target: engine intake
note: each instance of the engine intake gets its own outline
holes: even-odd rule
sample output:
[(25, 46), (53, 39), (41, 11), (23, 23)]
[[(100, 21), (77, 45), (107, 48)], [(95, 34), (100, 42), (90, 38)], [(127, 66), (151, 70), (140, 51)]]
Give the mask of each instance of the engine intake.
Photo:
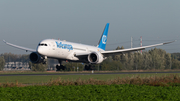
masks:
[(34, 52), (32, 52), (29, 56), (31, 62), (34, 63), (40, 63), (44, 61), (44, 60), (38, 53)]
[(93, 64), (94, 62), (94, 64), (101, 63), (104, 59), (101, 53), (97, 52), (93, 52), (89, 54), (88, 57), (88, 61)]

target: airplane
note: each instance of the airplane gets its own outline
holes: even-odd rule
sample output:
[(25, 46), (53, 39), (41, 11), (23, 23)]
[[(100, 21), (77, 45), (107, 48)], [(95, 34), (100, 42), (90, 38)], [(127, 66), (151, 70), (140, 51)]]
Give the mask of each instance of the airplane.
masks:
[(49, 58), (57, 59), (59, 63), (60, 64), (56, 66), (57, 70), (63, 69), (66, 68), (62, 65), (62, 61), (79, 62), (87, 64), (89, 64), (89, 66), (87, 65), (84, 67), (87, 68), (91, 67), (92, 64), (97, 64), (101, 63), (109, 56), (120, 54), (122, 54), (135, 51), (143, 50), (146, 48), (148, 48), (163, 45), (168, 44), (174, 42), (174, 41), (162, 43), (151, 45), (140, 47), (126, 49), (118, 50), (105, 51), (106, 47), (107, 39), (108, 35), (109, 23), (107, 23), (102, 34), (98, 44), (97, 46), (93, 46), (82, 44), (71, 42), (61, 40), (51, 39), (47, 39), (40, 41), (36, 49), (32, 49), (20, 46), (7, 42), (4, 40), (2, 41), (8, 45), (24, 50), (27, 52), (31, 52), (29, 56), (30, 61), (33, 63), (41, 63), (45, 64), (46, 63), (46, 59)]

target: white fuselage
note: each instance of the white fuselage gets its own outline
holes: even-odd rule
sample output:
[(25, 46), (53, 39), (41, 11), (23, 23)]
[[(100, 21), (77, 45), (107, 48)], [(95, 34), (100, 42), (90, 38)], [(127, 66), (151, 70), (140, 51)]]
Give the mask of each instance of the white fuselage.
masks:
[(77, 53), (90, 52), (88, 53), (95, 52), (100, 52), (105, 51), (97, 47), (93, 46), (87, 45), (76, 43), (68, 42), (59, 40), (51, 39), (44, 39), (46, 40), (42, 40), (37, 47), (36, 51), (40, 54), (40, 55), (45, 56), (52, 58), (59, 59), (75, 61), (81, 61), (74, 55)]

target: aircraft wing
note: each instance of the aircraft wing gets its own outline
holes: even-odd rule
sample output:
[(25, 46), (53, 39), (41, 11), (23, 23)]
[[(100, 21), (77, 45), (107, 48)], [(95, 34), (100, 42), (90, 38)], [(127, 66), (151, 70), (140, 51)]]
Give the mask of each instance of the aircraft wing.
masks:
[(36, 52), (36, 50), (34, 49), (32, 49), (20, 46), (9, 43), (4, 40), (3, 39), (4, 44), (5, 42), (6, 44), (11, 46), (17, 48), (24, 50), (27, 52), (27, 51), (32, 52)]
[(143, 50), (146, 48), (148, 48), (162, 45), (168, 44), (176, 41), (173, 41), (169, 42), (162, 43), (151, 45), (140, 47), (133, 48), (118, 50), (108, 51), (104, 51), (100, 53), (103, 54), (105, 57), (118, 54), (122, 53), (123, 54), (124, 53), (136, 51)]

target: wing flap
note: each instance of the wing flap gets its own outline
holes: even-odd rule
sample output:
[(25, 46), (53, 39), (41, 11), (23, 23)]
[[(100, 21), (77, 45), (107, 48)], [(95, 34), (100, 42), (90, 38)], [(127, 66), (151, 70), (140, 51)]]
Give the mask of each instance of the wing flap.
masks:
[(36, 50), (34, 49), (32, 49), (20, 46), (12, 44), (13, 43), (6, 42), (4, 39), (3, 41), (4, 43), (13, 47), (21, 49), (27, 51), (25, 52), (29, 51), (32, 52), (36, 52)]

